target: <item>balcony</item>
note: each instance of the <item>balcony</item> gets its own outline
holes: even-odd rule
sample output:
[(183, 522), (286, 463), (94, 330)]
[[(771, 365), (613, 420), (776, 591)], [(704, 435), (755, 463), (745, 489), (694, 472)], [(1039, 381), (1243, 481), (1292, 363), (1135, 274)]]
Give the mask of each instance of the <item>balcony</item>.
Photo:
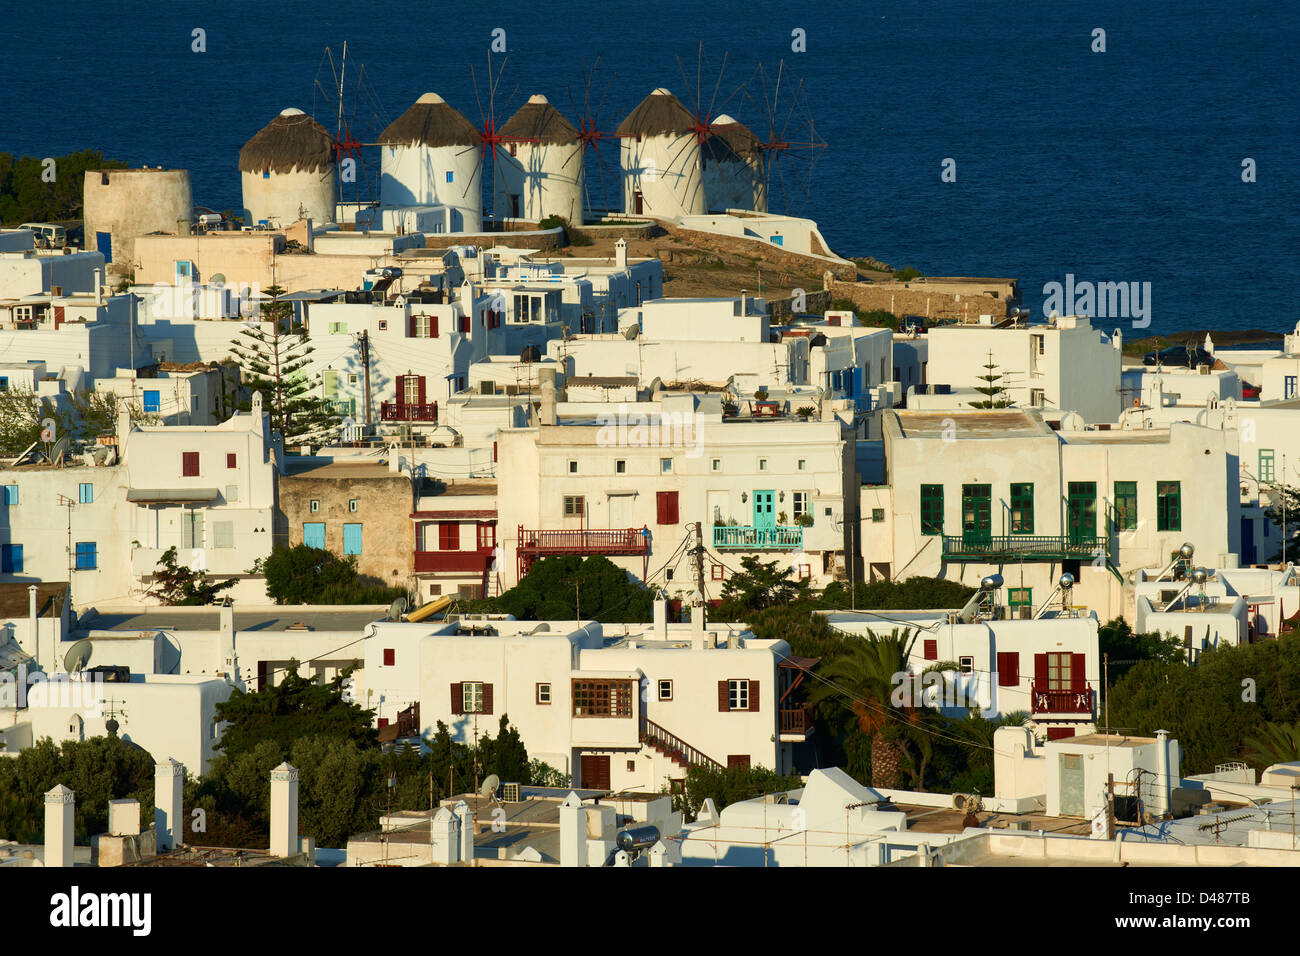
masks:
[(437, 411), (437, 403), (410, 404), (391, 402), (381, 402), (381, 422), (423, 422), (436, 423), (438, 418)]
[(1069, 559), (1090, 561), (1100, 556), (1109, 557), (1109, 539), (1097, 536), (1069, 535), (992, 535), (968, 532), (962, 536), (943, 536), (943, 560), (959, 562), (1011, 563), (1023, 561), (1061, 561)]
[(519, 527), (517, 551), (520, 555), (534, 557), (569, 554), (643, 555), (648, 553), (648, 539), (640, 529), (564, 529), (550, 530), (526, 529)]
[(1031, 682), (1031, 714), (1073, 715), (1077, 714), (1090, 716), (1093, 712), (1094, 692), (1090, 687), (1079, 690), (1067, 690), (1043, 688), (1036, 682)]
[(813, 730), (813, 714), (811, 705), (807, 703), (790, 707), (782, 707), (779, 711), (779, 733), (783, 741), (803, 741)]
[(741, 550), (800, 550), (803, 546), (804, 527), (784, 527), (758, 528), (750, 526), (731, 526), (715, 525), (713, 529), (713, 547), (720, 549)]
[(414, 552), (414, 569), (416, 573), (455, 572), (481, 574), (488, 569), (492, 559), (492, 548), (478, 550), (418, 551)]

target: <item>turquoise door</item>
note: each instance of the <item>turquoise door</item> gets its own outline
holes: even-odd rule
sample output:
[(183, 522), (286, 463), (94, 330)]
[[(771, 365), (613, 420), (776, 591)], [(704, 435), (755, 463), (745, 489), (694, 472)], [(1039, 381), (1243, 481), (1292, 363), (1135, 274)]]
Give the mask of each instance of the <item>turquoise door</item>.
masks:
[(304, 523), (303, 528), (303, 544), (309, 547), (324, 550), (325, 548), (325, 523)]
[(753, 494), (753, 526), (758, 529), (770, 529), (775, 527), (774, 500), (774, 490), (756, 490)]

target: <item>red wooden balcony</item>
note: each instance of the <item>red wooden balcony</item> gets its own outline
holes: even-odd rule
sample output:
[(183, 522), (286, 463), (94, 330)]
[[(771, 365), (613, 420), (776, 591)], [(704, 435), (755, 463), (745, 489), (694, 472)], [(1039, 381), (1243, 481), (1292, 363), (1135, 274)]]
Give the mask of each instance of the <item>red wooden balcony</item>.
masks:
[(798, 736), (805, 736), (813, 730), (813, 719), (812, 706), (807, 703), (790, 707), (782, 707), (779, 711), (779, 731), (781, 735)]
[(1036, 714), (1093, 714), (1094, 692), (1089, 688), (1067, 690), (1044, 688), (1036, 682), (1031, 682), (1031, 713)]
[(551, 530), (525, 529), (520, 527), (518, 533), (518, 550), (520, 554), (543, 556), (569, 554), (641, 555), (648, 552), (648, 539), (640, 529), (573, 529)]
[(381, 402), (381, 420), (385, 422), (437, 422), (437, 403), (410, 404), (391, 402)]
[(441, 572), (471, 572), (477, 574), (484, 572), (491, 564), (493, 549), (487, 549), (458, 551), (454, 550), (440, 551), (414, 551), (414, 570), (418, 573)]

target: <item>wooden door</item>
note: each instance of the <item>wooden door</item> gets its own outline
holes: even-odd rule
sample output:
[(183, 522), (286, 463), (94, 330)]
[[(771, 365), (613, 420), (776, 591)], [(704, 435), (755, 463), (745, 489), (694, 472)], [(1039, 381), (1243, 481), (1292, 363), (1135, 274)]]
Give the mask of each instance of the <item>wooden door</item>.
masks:
[(582, 754), (580, 761), (581, 783), (582, 789), (610, 790), (610, 755)]

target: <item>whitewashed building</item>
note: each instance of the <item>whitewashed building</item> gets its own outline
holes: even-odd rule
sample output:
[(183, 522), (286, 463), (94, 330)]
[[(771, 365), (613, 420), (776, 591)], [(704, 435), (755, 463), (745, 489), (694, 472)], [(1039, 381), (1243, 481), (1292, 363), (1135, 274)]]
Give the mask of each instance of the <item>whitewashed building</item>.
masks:
[(380, 134), (381, 164), (380, 196), (384, 207), (441, 206), (451, 210), (450, 231), (475, 233), (482, 229), (482, 173), (481, 134), (471, 123), (436, 93), (425, 93)]
[(700, 123), (668, 89), (658, 88), (645, 98), (618, 127), (623, 190), (623, 209), (625, 213), (672, 220), (682, 216), (704, 214), (706, 207), (700, 142), (708, 130), (695, 131)]

